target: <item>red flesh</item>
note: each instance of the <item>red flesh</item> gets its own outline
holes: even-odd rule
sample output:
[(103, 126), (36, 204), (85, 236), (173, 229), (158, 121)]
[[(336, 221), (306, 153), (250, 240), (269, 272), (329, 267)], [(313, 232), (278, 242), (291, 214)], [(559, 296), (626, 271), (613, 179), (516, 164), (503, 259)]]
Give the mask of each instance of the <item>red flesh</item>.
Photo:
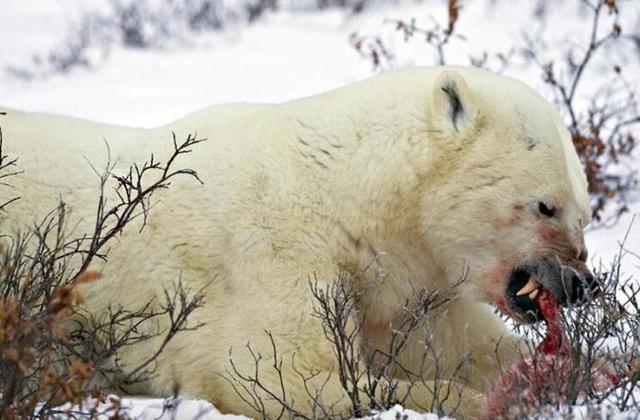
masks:
[(552, 355), (556, 354), (567, 355), (570, 353), (570, 347), (563, 326), (560, 321), (560, 309), (554, 297), (547, 291), (547, 290), (543, 289), (537, 298), (537, 302), (541, 310), (544, 321), (547, 327), (547, 333), (544, 339), (538, 346), (536, 350), (547, 355)]
[[(558, 392), (554, 386), (547, 385), (551, 381), (556, 384), (564, 382), (569, 380), (568, 371), (571, 367), (571, 355), (572, 349), (560, 319), (560, 309), (553, 295), (542, 287), (536, 300), (540, 309), (547, 328), (546, 336), (536, 348), (536, 353), (529, 358), (523, 359), (513, 365), (503, 373), (501, 379), (497, 381), (487, 395), (485, 411), (483, 418), (487, 419), (506, 418), (511, 418), (511, 407), (516, 404), (521, 414), (553, 398), (553, 392)], [(595, 389), (605, 390), (617, 384), (620, 378), (607, 369), (603, 368), (592, 372), (592, 382)]]

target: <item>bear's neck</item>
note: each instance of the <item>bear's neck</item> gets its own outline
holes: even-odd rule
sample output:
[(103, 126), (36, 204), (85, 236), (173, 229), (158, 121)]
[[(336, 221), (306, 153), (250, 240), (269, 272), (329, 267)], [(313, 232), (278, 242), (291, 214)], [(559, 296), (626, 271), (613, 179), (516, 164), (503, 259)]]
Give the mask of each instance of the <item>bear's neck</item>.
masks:
[[(419, 119), (416, 115), (427, 115), (427, 110), (420, 103), (426, 103), (426, 98), (417, 98), (414, 103), (394, 96), (342, 107), (329, 105), (318, 106), (313, 114), (296, 114), (288, 120), (291, 131), (289, 147), (293, 152), (291, 156), (306, 175), (305, 180), (326, 214), (327, 221), (323, 234), (332, 236), (331, 244), (337, 238), (339, 245), (335, 247), (335, 262), (346, 268), (366, 283), (379, 280), (381, 276), (395, 280), (386, 282), (390, 287), (412, 281), (418, 289), (423, 284), (434, 285), (441, 276), (437, 271), (430, 255), (426, 254), (420, 226), (423, 190), (430, 180), (431, 155), (426, 118)], [(380, 115), (377, 119), (372, 121), (371, 115)]]

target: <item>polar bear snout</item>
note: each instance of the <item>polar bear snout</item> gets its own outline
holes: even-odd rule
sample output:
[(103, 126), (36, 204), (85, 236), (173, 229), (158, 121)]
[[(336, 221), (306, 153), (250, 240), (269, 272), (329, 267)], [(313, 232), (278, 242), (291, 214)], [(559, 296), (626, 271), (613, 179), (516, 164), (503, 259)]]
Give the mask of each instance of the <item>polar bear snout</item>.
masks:
[(552, 294), (559, 303), (564, 306), (570, 306), (585, 303), (598, 294), (600, 290), (597, 280), (589, 270), (584, 262), (577, 260), (567, 262), (563, 261), (556, 255), (549, 255), (531, 260), (512, 270), (505, 292), (505, 300), (515, 318), (522, 322), (536, 322), (542, 320), (542, 313), (540, 309), (538, 300), (542, 292), (546, 291)]
[(587, 302), (593, 297), (600, 293), (601, 289), (597, 280), (584, 263), (580, 262), (573, 265), (562, 265), (562, 278), (563, 292), (566, 299), (563, 303), (568, 305), (581, 304)]

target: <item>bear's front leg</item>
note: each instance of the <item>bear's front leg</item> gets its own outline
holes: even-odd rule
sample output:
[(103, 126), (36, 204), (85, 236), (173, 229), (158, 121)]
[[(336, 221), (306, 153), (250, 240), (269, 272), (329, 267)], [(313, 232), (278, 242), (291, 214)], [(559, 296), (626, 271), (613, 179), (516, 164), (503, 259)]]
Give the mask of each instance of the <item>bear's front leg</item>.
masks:
[(532, 347), (528, 345), (523, 338), (509, 331), (503, 321), (494, 311), (492, 307), (486, 304), (461, 300), (452, 304), (460, 306), (452, 311), (458, 318), (455, 322), (463, 332), (459, 337), (459, 342), (451, 344), (465, 348), (470, 360), (470, 368), (466, 374), (466, 383), (473, 388), (483, 393), (487, 392), (501, 377), (504, 371), (517, 362), (531, 353)]
[[(482, 394), (449, 376), (441, 376), (435, 379), (418, 377), (393, 379), (386, 375), (380, 376), (380, 383), (372, 392), (369, 381), (380, 371), (368, 363), (356, 314), (349, 305), (349, 289), (339, 281), (296, 281), (291, 277), (287, 294), (279, 301), (273, 301), (268, 311), (259, 311), (263, 316), (241, 316), (243, 324), (234, 323), (240, 330), (255, 332), (234, 345), (231, 360), (233, 364), (225, 367), (225, 382), (217, 382), (215, 404), (222, 410), (234, 413), (245, 413), (255, 417), (276, 418), (285, 413), (311, 418), (338, 418), (365, 415), (372, 409), (383, 409), (399, 401), (407, 408), (419, 411), (435, 411), (444, 414), (453, 414), (462, 418), (473, 418), (479, 415), (484, 404)], [(282, 311), (279, 322), (268, 322), (269, 312)], [(387, 398), (385, 394), (392, 386), (395, 391), (395, 398)], [(393, 330), (386, 325), (386, 333), (392, 336)], [(280, 274), (279, 280), (288, 277)]]

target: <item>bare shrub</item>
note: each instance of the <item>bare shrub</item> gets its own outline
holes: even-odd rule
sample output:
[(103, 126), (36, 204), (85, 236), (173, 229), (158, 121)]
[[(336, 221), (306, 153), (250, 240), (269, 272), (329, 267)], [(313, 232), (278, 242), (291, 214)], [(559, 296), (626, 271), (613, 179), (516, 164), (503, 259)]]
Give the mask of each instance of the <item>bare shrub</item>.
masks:
[[(435, 64), (442, 65), (446, 64), (445, 48), (452, 38), (465, 39), (463, 35), (456, 33), (456, 26), (461, 8), (457, 0), (447, 0), (447, 7), (448, 19), (446, 24), (441, 24), (432, 17), (430, 26), (426, 27), (419, 26), (415, 18), (408, 21), (403, 20), (391, 19), (384, 21), (395, 26), (395, 30), (402, 35), (405, 43), (416, 37), (421, 39), (434, 49), (435, 55)], [(393, 53), (378, 35), (361, 35), (353, 32), (350, 36), (350, 43), (360, 56), (371, 62), (374, 70), (388, 70), (392, 68), (391, 63), (393, 59)]]
[[(612, 64), (606, 78), (597, 89), (588, 85), (589, 92), (596, 91), (586, 109), (577, 104), (576, 99), (585, 87), (585, 76), (594, 62), (593, 57), (604, 50), (620, 44), (622, 29), (619, 23), (619, 11), (615, 0), (581, 0), (589, 11), (591, 20), (580, 54), (576, 54), (574, 49), (567, 49), (562, 56), (566, 57), (564, 64), (544, 59), (538, 43), (528, 37), (524, 55), (542, 68), (544, 82), (552, 89), (562, 112), (568, 119), (568, 127), (574, 144), (585, 169), (592, 199), (593, 218), (601, 222), (606, 205), (613, 202), (617, 208), (612, 218), (614, 222), (627, 208), (627, 193), (637, 184), (636, 171), (620, 171), (620, 160), (632, 153), (636, 143), (636, 136), (632, 127), (640, 123), (640, 112), (634, 90), (625, 79), (624, 70), (620, 65)], [(614, 15), (614, 22), (605, 33), (601, 34), (601, 20), (604, 13)]]
[(185, 8), (186, 20), (189, 27), (196, 31), (213, 30), (218, 30), (222, 28), (226, 19), (225, 18), (223, 8), (220, 3), (214, 0), (185, 0), (184, 4)]
[(359, 54), (363, 58), (371, 62), (373, 71), (385, 71), (393, 68), (393, 55), (379, 36), (372, 36), (360, 35), (357, 33), (352, 33), (349, 38), (351, 45)]
[[(550, 355), (533, 349), (512, 368), (504, 373), (502, 382), (497, 384), (492, 392), (494, 399), (499, 399), (504, 416), (548, 416), (554, 412), (558, 415), (569, 415), (577, 407), (587, 407), (587, 413), (603, 405), (622, 411), (637, 408), (640, 396), (640, 289), (637, 279), (625, 276), (621, 271), (622, 258), (638, 258), (626, 250), (623, 242), (617, 255), (608, 267), (600, 266), (596, 273), (599, 283), (599, 295), (590, 297), (586, 305), (569, 307), (561, 316), (561, 322), (566, 334), (562, 344), (564, 348), (558, 354)], [(541, 340), (544, 335), (540, 325), (516, 327), (517, 331), (535, 341)], [(594, 411), (594, 416), (601, 417)]]
[(461, 7), (458, 0), (447, 0), (447, 6), (448, 20), (446, 25), (442, 25), (432, 18), (432, 25), (429, 27), (421, 27), (417, 25), (416, 19), (412, 19), (408, 22), (400, 20), (390, 20), (395, 26), (397, 31), (401, 33), (405, 41), (408, 41), (415, 37), (422, 37), (425, 42), (434, 48), (436, 55), (436, 64), (441, 65), (446, 65), (445, 50), (446, 46), (452, 38), (456, 37), (460, 39), (465, 39), (463, 35), (455, 33)]
[[(135, 310), (114, 308), (106, 314), (91, 314), (79, 306), (85, 299), (78, 289), (80, 284), (99, 280), (100, 275), (88, 269), (95, 258), (106, 259), (105, 247), (126, 228), (133, 219), (142, 217), (145, 222), (154, 192), (168, 187), (172, 177), (185, 175), (198, 178), (192, 169), (174, 169), (175, 160), (202, 140), (190, 136), (179, 145), (174, 138), (174, 151), (165, 164), (153, 159), (140, 165), (135, 165), (124, 175), (111, 174), (112, 166), (108, 164), (102, 177), (94, 231), (79, 237), (67, 237), (69, 212), (63, 202), (29, 231), (3, 236), (4, 244), (0, 249), (0, 388), (0, 418), (47, 418), (55, 414), (71, 414), (81, 412), (87, 399), (91, 397), (107, 402), (102, 414), (115, 417), (122, 416), (122, 411), (118, 399), (104, 400), (103, 392), (148, 380), (153, 374), (157, 357), (176, 334), (200, 326), (187, 324), (188, 316), (203, 304), (202, 291), (189, 291), (178, 281), (172, 289), (165, 290), (164, 303), (156, 310), (148, 303)], [(161, 344), (151, 356), (136, 366), (124, 366), (118, 363), (118, 353), (122, 348), (158, 336), (162, 337)], [(0, 180), (10, 176), (17, 160), (3, 155), (0, 149)], [(168, 319), (170, 327), (166, 330), (138, 329), (141, 324), (159, 318)], [(104, 193), (110, 179), (115, 180), (118, 201), (110, 206)], [(89, 409), (89, 415), (97, 415), (98, 404)], [(4, 208), (12, 202), (14, 198), (5, 201)]]
[[(3, 144), (4, 140), (1, 125), (0, 128), (0, 187), (9, 189), (13, 188), (11, 184), (6, 181), (11, 177), (16, 175), (21, 172), (16, 170), (18, 158), (16, 157), (11, 157), (3, 153)], [(15, 196), (0, 203), (0, 211), (4, 211), (4, 208), (20, 198), (19, 196)], [(7, 114), (4, 112), (0, 112), (0, 117), (1, 117)]]
[(323, 9), (333, 7), (339, 8), (346, 9), (354, 13), (358, 13), (362, 12), (365, 8), (371, 5), (375, 1), (367, 0), (316, 0), (316, 7), (319, 9)]
[[(403, 307), (404, 316), (398, 325), (390, 327), (388, 348), (371, 350), (362, 340), (362, 327), (367, 314), (357, 310), (357, 304), (362, 292), (353, 288), (351, 276), (343, 271), (334, 282), (323, 286), (315, 279), (309, 285), (314, 304), (312, 316), (320, 322), (326, 339), (331, 343), (335, 360), (335, 370), (328, 373), (316, 368), (302, 369), (295, 365), (295, 353), (288, 362), (280, 355), (274, 336), (270, 331), (266, 331), (272, 347), (272, 353), (264, 356), (256, 351), (249, 342), (246, 349), (255, 363), (251, 372), (242, 371), (234, 361), (233, 352), (229, 353), (230, 365), (226, 378), (240, 398), (264, 418), (269, 418), (265, 408), (265, 401), (275, 401), (281, 408), (279, 418), (302, 418), (307, 419), (360, 417), (407, 402), (414, 387), (424, 385), (434, 397), (430, 406), (421, 408), (425, 411), (448, 416), (454, 416), (459, 406), (445, 403), (452, 400), (459, 401), (464, 389), (453, 385), (453, 379), (458, 376), (469, 363), (468, 357), (460, 360), (452, 377), (445, 377), (440, 372), (440, 359), (446, 356), (437, 352), (430, 342), (427, 318), (435, 310), (446, 306), (449, 300), (436, 293), (418, 289)], [(411, 337), (417, 334), (421, 338), (422, 364), (417, 371), (406, 368), (400, 360)], [(327, 383), (335, 375), (349, 403), (348, 410), (324, 403), (322, 394)], [(300, 411), (292, 399), (286, 385), (295, 381), (304, 387), (308, 404), (312, 409), (310, 413)], [(260, 377), (265, 374), (279, 378), (280, 387), (276, 389), (270, 388)], [(282, 368), (285, 362), (290, 363), (295, 377), (287, 377), (287, 369)], [(424, 373), (430, 367), (436, 372), (436, 376), (427, 381)], [(399, 378), (409, 382), (409, 389), (400, 389)]]

